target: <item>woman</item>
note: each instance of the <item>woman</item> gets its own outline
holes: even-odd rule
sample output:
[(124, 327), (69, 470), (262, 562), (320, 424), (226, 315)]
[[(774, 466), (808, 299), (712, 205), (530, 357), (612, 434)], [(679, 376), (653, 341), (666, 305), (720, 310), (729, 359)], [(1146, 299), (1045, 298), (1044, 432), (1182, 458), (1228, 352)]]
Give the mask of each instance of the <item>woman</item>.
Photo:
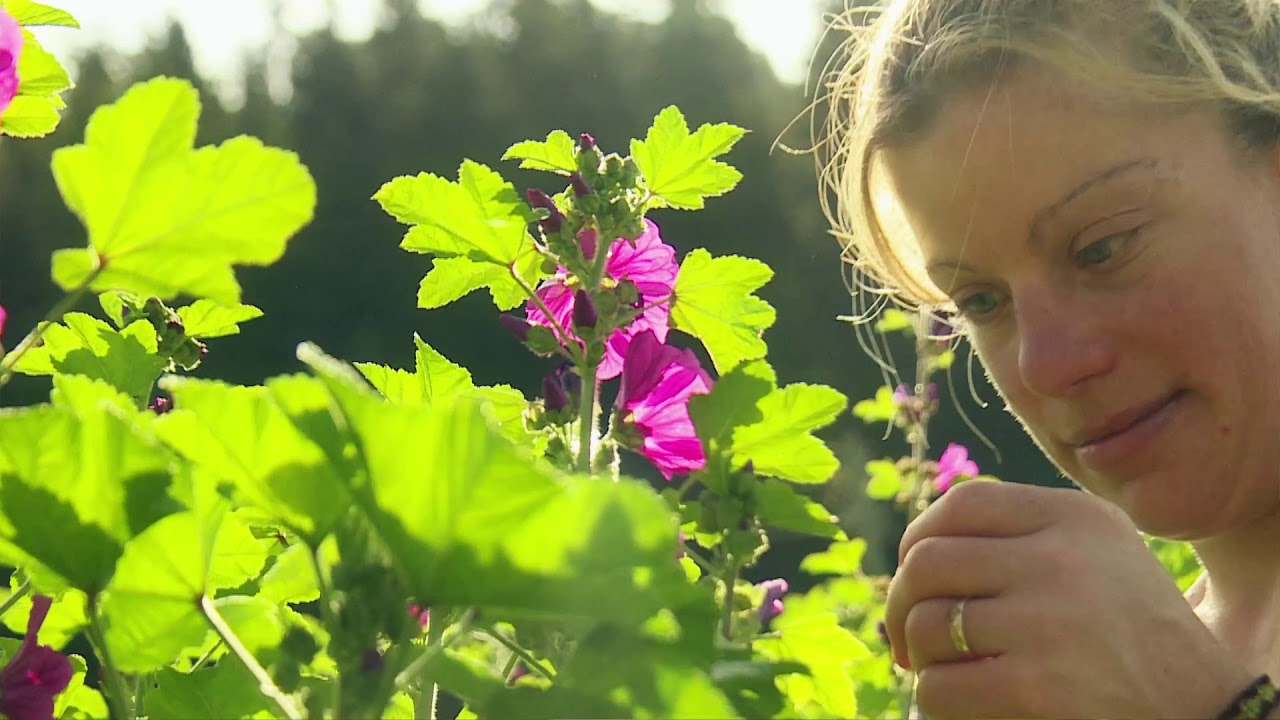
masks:
[[(1049, 458), (1086, 492), (1004, 483), (965, 483), (951, 490), (906, 530), (885, 618), (896, 661), (918, 672), (917, 700), (928, 718), (1279, 717), (1269, 676), (1280, 679), (1280, 0), (886, 0), (878, 13), (856, 19), (850, 54), (832, 76), (823, 176), (834, 226), (865, 285), (911, 304), (954, 310), (1003, 400)], [(1192, 542), (1206, 572), (1184, 597), (1145, 547), (1137, 530)]]

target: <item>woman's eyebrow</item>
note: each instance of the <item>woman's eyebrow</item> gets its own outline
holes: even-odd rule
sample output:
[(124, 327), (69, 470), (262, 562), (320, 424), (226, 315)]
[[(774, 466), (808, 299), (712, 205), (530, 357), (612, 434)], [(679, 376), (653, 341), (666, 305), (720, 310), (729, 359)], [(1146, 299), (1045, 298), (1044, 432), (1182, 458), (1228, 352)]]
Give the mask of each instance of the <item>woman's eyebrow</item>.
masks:
[[(1086, 179), (1066, 192), (1057, 200), (1037, 213), (1033, 219), (1027, 241), (1030, 246), (1035, 246), (1043, 235), (1044, 226), (1073, 202), (1090, 190), (1098, 186), (1138, 171), (1146, 171), (1156, 168), (1159, 164), (1158, 158), (1146, 157), (1123, 162), (1100, 172)], [(977, 272), (975, 267), (958, 258), (943, 258), (929, 262), (927, 269), (930, 273), (938, 269), (947, 268)]]

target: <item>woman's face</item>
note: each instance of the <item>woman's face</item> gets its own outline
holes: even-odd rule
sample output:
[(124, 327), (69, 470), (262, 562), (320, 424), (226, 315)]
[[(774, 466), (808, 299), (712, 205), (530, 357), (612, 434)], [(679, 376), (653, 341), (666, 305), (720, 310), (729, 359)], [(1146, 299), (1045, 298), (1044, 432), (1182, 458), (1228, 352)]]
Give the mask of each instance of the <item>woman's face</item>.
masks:
[(887, 176), (895, 186), (934, 282), (951, 296), (971, 325), (971, 339), (995, 386), (1041, 448), (1072, 480), (1123, 508), (1144, 531), (1189, 539), (1206, 537), (1280, 509), (1280, 168), (1276, 153), (1258, 153), (1252, 165), (1243, 161), (1214, 113), (1177, 114), (1094, 95), (1057, 77), (1027, 72), (996, 87), (952, 99), (924, 138), (883, 153)]

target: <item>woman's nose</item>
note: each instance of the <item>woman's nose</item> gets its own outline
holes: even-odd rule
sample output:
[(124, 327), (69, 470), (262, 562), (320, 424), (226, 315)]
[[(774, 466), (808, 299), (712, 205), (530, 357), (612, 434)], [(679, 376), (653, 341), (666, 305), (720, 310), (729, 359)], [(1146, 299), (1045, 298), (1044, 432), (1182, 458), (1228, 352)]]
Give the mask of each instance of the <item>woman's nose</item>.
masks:
[(1037, 394), (1049, 397), (1063, 397), (1072, 395), (1088, 385), (1090, 379), (1104, 375), (1115, 365), (1116, 355), (1105, 328), (1104, 318), (1077, 299), (1041, 290), (1024, 292), (1022, 297), (1015, 299), (1019, 337), (1019, 369), (1024, 386)]

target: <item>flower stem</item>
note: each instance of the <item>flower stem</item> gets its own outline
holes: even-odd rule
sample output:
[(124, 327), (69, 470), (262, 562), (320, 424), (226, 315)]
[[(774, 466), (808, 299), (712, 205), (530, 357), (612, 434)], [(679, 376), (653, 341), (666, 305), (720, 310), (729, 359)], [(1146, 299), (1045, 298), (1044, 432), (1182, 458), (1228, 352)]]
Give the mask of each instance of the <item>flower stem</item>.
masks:
[(91, 644), (97, 654), (102, 672), (105, 676), (107, 686), (104, 694), (108, 705), (111, 717), (123, 720), (133, 720), (136, 716), (132, 701), (132, 696), (122, 675), (116, 668), (111, 658), (97, 609), (97, 594), (89, 594), (87, 612), (89, 622), (87, 633)]
[(2, 602), (0, 602), (0, 618), (31, 591), (32, 587), (30, 579), (27, 579), (17, 588)]
[(578, 348), (573, 342), (568, 332), (558, 321), (533, 288), (517, 273), (512, 265), (509, 272), (529, 298), (546, 317), (551, 324), (564, 351), (569, 360), (575, 363), (581, 362), (581, 358), (576, 356)]
[(579, 436), (577, 468), (580, 472), (589, 473), (593, 470), (595, 451), (598, 384), (596, 380), (596, 367), (585, 363), (578, 369), (582, 375), (582, 385), (578, 420), (579, 426)]
[[(332, 608), (333, 597), (321, 558), (319, 544), (309, 553), (316, 578), (319, 595), (318, 601), (321, 609), (322, 618), (326, 627), (331, 628), (338, 627)], [(330, 696), (330, 708), (336, 713), (341, 707), (341, 673), (335, 675), (331, 683)]]
[(728, 640), (732, 640), (732, 618), (735, 597), (734, 592), (739, 571), (739, 566), (737, 561), (731, 558), (725, 576), (725, 593), (722, 606), (722, 636)]
[(11, 379), (14, 373), (13, 368), (25, 353), (37, 344), (42, 338), (47, 325), (60, 319), (76, 305), (102, 270), (101, 264), (78, 286), (61, 299), (31, 331), (10, 351), (0, 356), (0, 388), (4, 387)]
[[(441, 627), (441, 636), (434, 642), (430, 642), (425, 650), (397, 675), (395, 681), (395, 686), (402, 690), (406, 689), (427, 664), (438, 654), (458, 640), (466, 636), (475, 617), (475, 611), (470, 609), (456, 625), (457, 630), (449, 642), (442, 641), (443, 629)], [(429, 626), (428, 631), (430, 637), (431, 632)]]
[(525, 663), (530, 670), (537, 673), (547, 679), (554, 681), (555, 673), (540, 663), (529, 653), (512, 640), (506, 637), (495, 629), (487, 627), (484, 632), (506, 647), (512, 654), (513, 658), (517, 658)]
[(259, 690), (278, 705), (289, 720), (302, 720), (304, 716), (292, 699), (277, 687), (267, 672), (252, 654), (241, 642), (234, 632), (217, 610), (208, 595), (200, 597), (200, 606), (209, 623), (227, 645), (240, 659), (259, 683)]

